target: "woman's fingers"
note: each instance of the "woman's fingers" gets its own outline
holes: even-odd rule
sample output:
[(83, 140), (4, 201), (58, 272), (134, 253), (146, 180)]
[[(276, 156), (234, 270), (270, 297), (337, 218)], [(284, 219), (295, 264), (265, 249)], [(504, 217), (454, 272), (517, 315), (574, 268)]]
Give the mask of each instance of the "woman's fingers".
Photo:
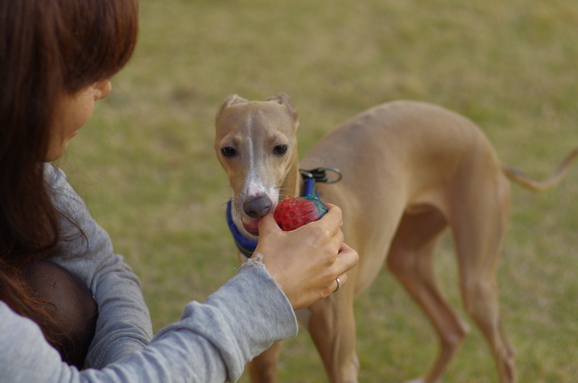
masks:
[[(359, 257), (357, 252), (346, 244), (343, 243), (335, 260), (328, 270), (328, 280), (330, 281), (322, 295), (325, 297), (335, 292), (340, 289), (348, 283), (348, 277), (347, 272), (357, 265)], [(335, 281), (339, 278), (339, 284)]]
[(271, 275), (281, 287), (289, 299), (294, 309), (305, 307), (334, 292), (337, 288), (337, 277), (342, 287), (347, 283), (347, 277), (345, 273), (357, 264), (358, 258), (357, 252), (343, 243), (344, 237), (341, 227), (343, 223), (341, 209), (334, 205), (328, 205), (328, 213), (318, 221), (311, 223), (289, 232), (285, 232), (280, 229), (270, 213), (259, 221), (259, 229), (260, 237), (256, 252), (263, 254), (263, 262)]
[(338, 254), (337, 260), (341, 262), (342, 273), (344, 273), (356, 266), (359, 260), (359, 256), (357, 252), (352, 248), (345, 243), (342, 243), (341, 247)]
[(324, 215), (320, 221), (325, 224), (330, 233), (331, 236), (335, 235), (341, 228), (343, 224), (342, 213), (341, 209), (337, 206), (329, 203), (325, 205), (328, 209), (328, 212)]

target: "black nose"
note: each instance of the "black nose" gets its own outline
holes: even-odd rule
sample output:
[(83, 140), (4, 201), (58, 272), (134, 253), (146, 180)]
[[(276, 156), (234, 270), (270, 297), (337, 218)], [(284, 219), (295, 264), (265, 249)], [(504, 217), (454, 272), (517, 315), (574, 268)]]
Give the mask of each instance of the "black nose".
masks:
[(256, 196), (247, 200), (244, 205), (244, 210), (246, 214), (250, 217), (254, 219), (258, 219), (266, 215), (270, 211), (272, 206), (270, 200), (265, 195), (259, 195), (261, 196)]

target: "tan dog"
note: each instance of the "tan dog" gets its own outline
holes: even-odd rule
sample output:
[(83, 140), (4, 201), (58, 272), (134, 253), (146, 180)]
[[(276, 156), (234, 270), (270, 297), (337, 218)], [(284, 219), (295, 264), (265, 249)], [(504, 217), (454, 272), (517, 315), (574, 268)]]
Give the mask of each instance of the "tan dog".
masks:
[[(323, 167), (339, 168), (344, 178), (334, 185), (318, 184), (320, 199), (337, 205), (343, 209), (345, 239), (360, 255), (359, 265), (348, 273), (348, 283), (336, 293), (310, 307), (304, 321), (319, 352), (331, 382), (356, 382), (359, 366), (355, 351), (356, 330), (352, 303), (357, 295), (369, 286), (385, 263), (428, 316), (436, 329), (441, 343), (441, 351), (426, 375), (414, 382), (440, 382), (445, 369), (469, 330), (439, 291), (433, 272), (432, 255), (437, 241), (444, 229), (451, 228), (455, 242), (460, 274), (460, 287), (464, 306), (486, 338), (495, 357), (501, 382), (515, 382), (514, 353), (500, 326), (496, 271), (498, 256), (506, 228), (510, 203), (510, 186), (506, 176), (536, 190), (546, 189), (559, 180), (578, 151), (572, 153), (551, 179), (539, 184), (510, 169), (502, 167), (492, 146), (479, 128), (466, 118), (440, 107), (418, 102), (402, 101), (384, 104), (365, 111), (331, 131), (313, 147), (302, 161), (298, 160), (296, 130), (298, 125), (296, 112), (287, 94), (280, 94), (264, 102), (250, 102), (237, 96), (229, 96), (217, 114), (214, 146), (219, 160), (228, 175), (232, 189), (232, 220), (246, 239), (257, 240), (257, 220), (275, 208), (281, 195), (301, 196), (303, 183), (299, 170)], [(250, 362), (249, 371), (253, 382), (276, 382), (276, 364), (279, 348), (278, 344)]]

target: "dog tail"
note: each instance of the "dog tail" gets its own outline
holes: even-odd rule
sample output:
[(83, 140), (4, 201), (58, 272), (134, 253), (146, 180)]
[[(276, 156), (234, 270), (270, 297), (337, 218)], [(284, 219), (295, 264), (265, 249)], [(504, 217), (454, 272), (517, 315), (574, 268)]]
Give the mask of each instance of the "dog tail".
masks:
[(533, 180), (518, 169), (504, 165), (502, 165), (502, 170), (509, 179), (531, 190), (541, 192), (549, 189), (554, 186), (559, 182), (560, 182), (567, 172), (571, 163), (578, 155), (578, 148), (576, 148), (570, 152), (552, 175), (548, 178), (541, 181)]

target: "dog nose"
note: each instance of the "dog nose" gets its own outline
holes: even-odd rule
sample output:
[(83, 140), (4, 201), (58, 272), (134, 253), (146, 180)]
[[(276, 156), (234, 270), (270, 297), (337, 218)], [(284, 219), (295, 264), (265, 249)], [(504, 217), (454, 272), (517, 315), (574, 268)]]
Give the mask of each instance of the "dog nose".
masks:
[(267, 214), (271, 210), (272, 204), (268, 197), (263, 195), (248, 199), (244, 205), (244, 210), (246, 214), (250, 217), (254, 219), (260, 218)]

